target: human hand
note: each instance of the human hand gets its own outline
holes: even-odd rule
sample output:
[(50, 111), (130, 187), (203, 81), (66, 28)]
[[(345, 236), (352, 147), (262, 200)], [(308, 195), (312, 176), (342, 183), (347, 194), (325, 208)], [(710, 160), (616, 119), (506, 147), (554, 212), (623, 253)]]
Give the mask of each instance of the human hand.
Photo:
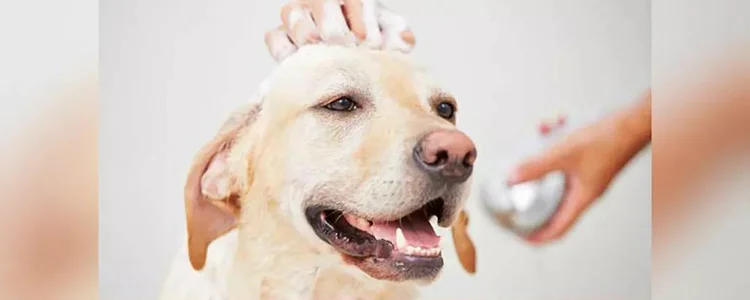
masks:
[(292, 0), (287, 4), (283, 6), (281, 12), (282, 25), (266, 33), (265, 41), (269, 51), (275, 60), (280, 61), (287, 57), (304, 45), (320, 43), (350, 46), (361, 46), (374, 49), (394, 50), (404, 52), (409, 52), (414, 48), (415, 38), (409, 26), (404, 18), (387, 8), (377, 0)]
[[(648, 99), (648, 116), (646, 121), (642, 107), (607, 118), (582, 129), (577, 130), (543, 153), (524, 162), (517, 167), (508, 180), (511, 185), (539, 178), (552, 171), (559, 170), (566, 174), (567, 184), (564, 198), (557, 210), (545, 226), (527, 237), (528, 242), (539, 244), (558, 239), (566, 233), (590, 205), (604, 193), (611, 182), (622, 169), (650, 140), (650, 93)], [(561, 118), (554, 124), (544, 123), (539, 126), (540, 134), (548, 134), (564, 124), (565, 119)]]

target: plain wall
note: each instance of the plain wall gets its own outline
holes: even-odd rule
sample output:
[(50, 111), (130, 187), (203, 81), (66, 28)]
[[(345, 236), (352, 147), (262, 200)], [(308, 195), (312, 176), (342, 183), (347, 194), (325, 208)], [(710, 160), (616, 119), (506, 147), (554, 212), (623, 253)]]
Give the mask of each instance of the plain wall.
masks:
[[(100, 2), (100, 146), (99, 151), (100, 227), (100, 299), (155, 299), (169, 266), (184, 237), (182, 186), (191, 158), (200, 146), (211, 137), (231, 110), (246, 100), (275, 65), (262, 42), (264, 31), (279, 24), (282, 1), (129, 0)], [(418, 40), (413, 55), (460, 100), (459, 127), (473, 137), (480, 153), (475, 182), (492, 172), (491, 164), (533, 129), (538, 121), (564, 112), (573, 118), (627, 106), (650, 85), (650, 1), (643, 0), (439, 1), (386, 1), (409, 20)], [(440, 280), (422, 292), (429, 299), (648, 299), (650, 292), (650, 152), (645, 152), (626, 168), (603, 199), (594, 205), (563, 241), (541, 248), (531, 247), (493, 224), (480, 209), (475, 192), (469, 201), (470, 231), (478, 249), (478, 272), (474, 277), (464, 274), (451, 250), (451, 239), (444, 240), (446, 267)]]

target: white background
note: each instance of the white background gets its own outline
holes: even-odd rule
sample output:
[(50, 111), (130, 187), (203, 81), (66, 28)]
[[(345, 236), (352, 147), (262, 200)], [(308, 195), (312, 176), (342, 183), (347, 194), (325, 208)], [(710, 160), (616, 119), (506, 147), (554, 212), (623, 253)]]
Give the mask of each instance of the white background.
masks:
[[(182, 192), (183, 180), (193, 154), (212, 135), (231, 109), (244, 102), (275, 65), (263, 46), (263, 31), (278, 24), (281, 1), (130, 0), (100, 2), (100, 163), (100, 299), (151, 299), (156, 297), (169, 265), (184, 236)], [(460, 101), (459, 127), (473, 137), (479, 150), (476, 182), (492, 171), (490, 165), (533, 129), (538, 120), (563, 112), (574, 118), (626, 106), (650, 85), (650, 1), (640, 0), (511, 1), (507, 0), (421, 1), (386, 1), (388, 5), (408, 18), (417, 37), (417, 48), (413, 53)], [(478, 248), (478, 272), (473, 278), (462, 272), (453, 252), (445, 251), (446, 267), (442, 278), (422, 293), (428, 299), (648, 299), (650, 292), (650, 159), (648, 151), (627, 167), (604, 198), (592, 208), (564, 241), (544, 248), (532, 248), (493, 225), (479, 209), (475, 192), (469, 203), (471, 233)], [(445, 239), (445, 249), (452, 243)]]

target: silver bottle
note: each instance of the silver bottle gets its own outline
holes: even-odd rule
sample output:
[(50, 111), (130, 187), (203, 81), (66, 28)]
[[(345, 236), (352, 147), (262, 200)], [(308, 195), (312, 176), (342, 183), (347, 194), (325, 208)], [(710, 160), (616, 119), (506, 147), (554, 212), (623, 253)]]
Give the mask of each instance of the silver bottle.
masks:
[(560, 171), (551, 172), (539, 179), (511, 186), (507, 184), (508, 177), (510, 170), (523, 160), (539, 153), (563, 136), (571, 131), (570, 127), (566, 124), (545, 135), (534, 134), (532, 139), (517, 145), (516, 152), (510, 155), (506, 155), (502, 161), (492, 167), (492, 175), (480, 184), (480, 199), (486, 209), (497, 222), (501, 226), (523, 237), (544, 226), (557, 209), (565, 194), (566, 180), (565, 174)]

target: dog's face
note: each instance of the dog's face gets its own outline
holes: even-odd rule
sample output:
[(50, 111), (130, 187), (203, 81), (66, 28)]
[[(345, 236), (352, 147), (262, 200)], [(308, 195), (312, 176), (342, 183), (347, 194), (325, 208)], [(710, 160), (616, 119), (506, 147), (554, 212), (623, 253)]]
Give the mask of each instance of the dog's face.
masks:
[[(260, 104), (250, 106), (230, 120), (214, 142), (210, 143), (198, 157), (191, 178), (200, 188), (187, 184), (188, 227), (193, 217), (193, 232), (216, 221), (205, 221), (196, 214), (235, 215), (238, 210), (233, 194), (242, 194), (248, 189), (262, 189), (300, 233), (322, 247), (338, 251), (345, 261), (356, 266), (373, 278), (396, 281), (413, 280), (428, 281), (434, 279), (444, 265), (435, 226), (447, 227), (454, 221), (467, 198), (476, 151), (473, 142), (455, 127), (457, 104), (455, 99), (438, 85), (420, 68), (409, 62), (403, 55), (379, 51), (322, 46), (309, 46), (287, 59), (267, 81)], [(247, 174), (233, 179), (228, 167), (234, 154), (247, 159)], [(190, 204), (194, 201), (215, 202), (204, 198), (225, 199), (217, 205)], [(227, 227), (208, 234), (208, 241), (192, 241), (200, 247)], [(221, 217), (219, 224), (232, 225), (231, 218)]]

